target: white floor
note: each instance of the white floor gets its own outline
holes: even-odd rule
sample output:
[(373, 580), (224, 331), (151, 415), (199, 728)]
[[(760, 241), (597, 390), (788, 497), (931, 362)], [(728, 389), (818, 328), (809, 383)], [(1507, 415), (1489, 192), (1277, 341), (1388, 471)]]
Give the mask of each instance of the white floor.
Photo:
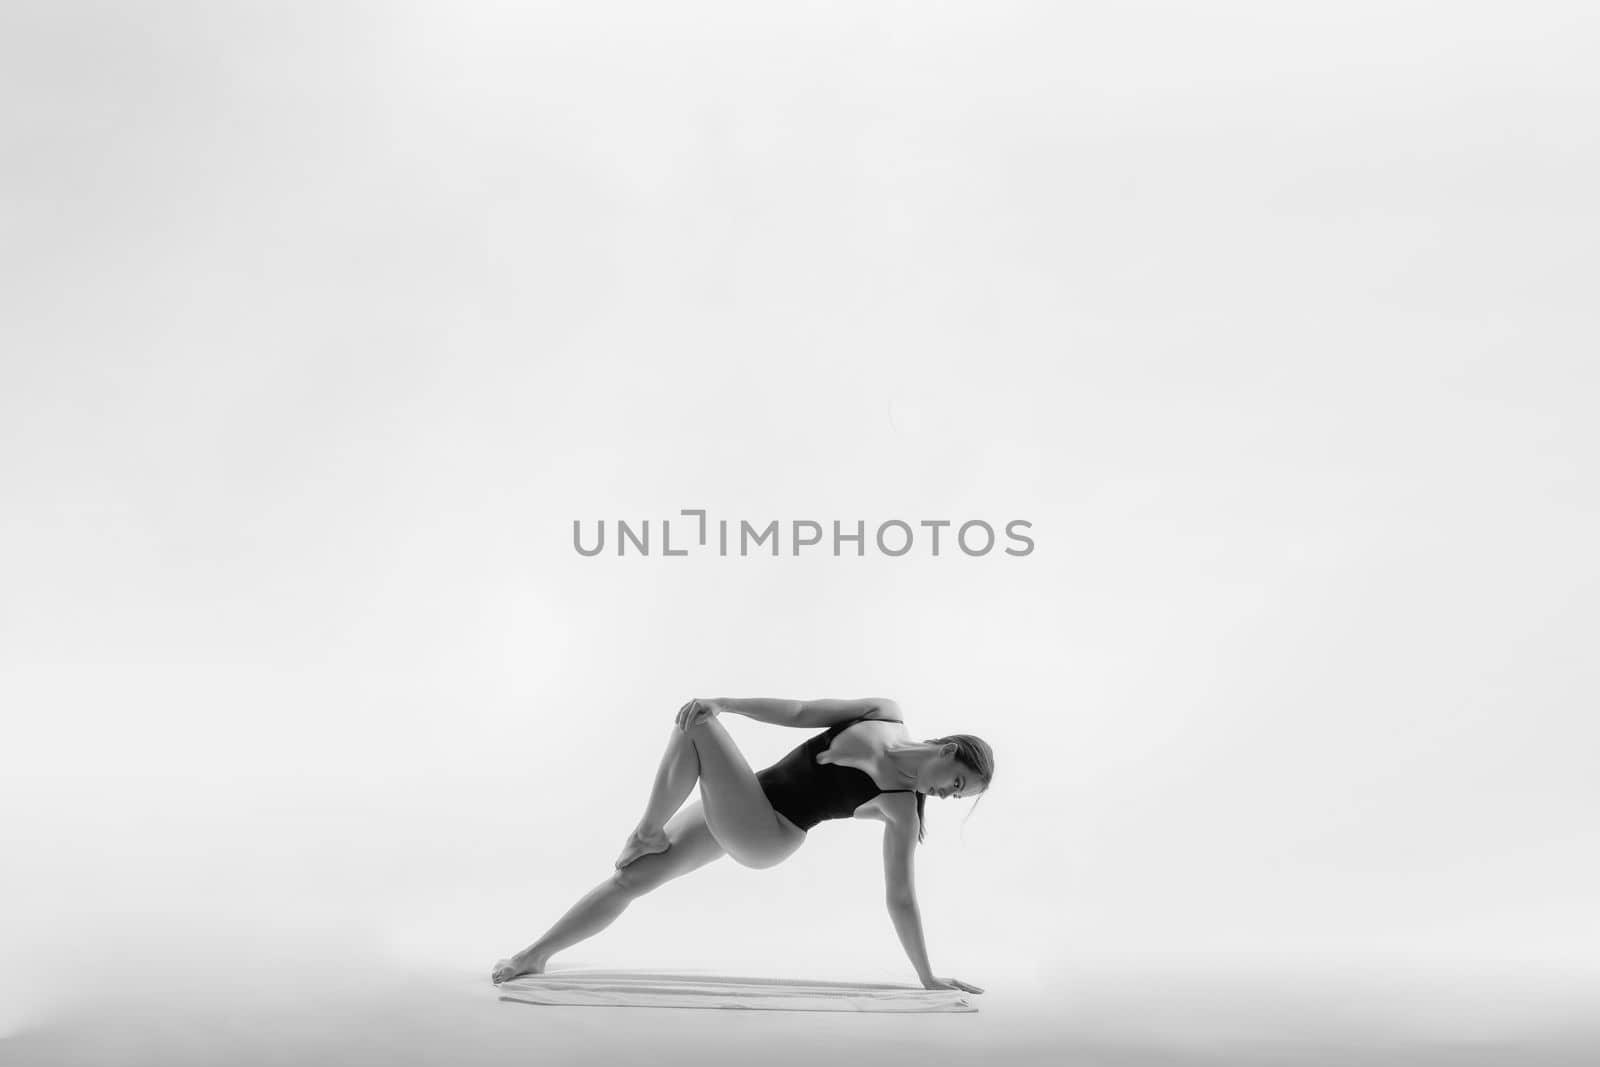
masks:
[(1600, 1060), (1595, 985), (1566, 976), (1519, 975), (1437, 983), (1418, 978), (1297, 980), (1282, 976), (1094, 970), (1067, 971), (1051, 984), (994, 981), (974, 1014), (897, 1016), (876, 1014), (544, 1007), (501, 1001), (483, 976), (461, 972), (363, 974), (334, 963), (301, 974), (282, 967), (233, 970), (181, 979), (124, 972), (109, 964), (85, 972), (77, 994), (24, 1022), (0, 1043), (0, 1065), (27, 1065), (346, 1064), (693, 1064), (869, 1064), (875, 1066), (985, 1061), (998, 1064), (1129, 1065), (1197, 1064), (1348, 1067), (1359, 1064), (1589, 1067)]

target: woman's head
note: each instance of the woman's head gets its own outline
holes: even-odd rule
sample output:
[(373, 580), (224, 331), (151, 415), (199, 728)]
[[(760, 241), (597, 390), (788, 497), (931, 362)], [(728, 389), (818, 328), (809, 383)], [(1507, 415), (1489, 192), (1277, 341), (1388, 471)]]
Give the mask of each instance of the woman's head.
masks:
[(926, 744), (937, 745), (938, 749), (924, 764), (916, 778), (916, 801), (918, 817), (918, 842), (922, 841), (925, 835), (923, 816), (926, 797), (932, 795), (940, 798), (967, 797), (978, 795), (986, 791), (992, 781), (994, 768), (993, 752), (987, 742), (972, 734), (956, 734), (927, 740)]

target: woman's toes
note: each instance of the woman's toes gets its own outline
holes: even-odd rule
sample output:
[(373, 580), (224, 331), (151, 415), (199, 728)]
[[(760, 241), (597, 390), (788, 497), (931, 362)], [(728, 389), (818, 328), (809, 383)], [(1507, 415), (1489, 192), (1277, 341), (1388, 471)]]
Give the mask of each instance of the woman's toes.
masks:
[(545, 961), (537, 957), (525, 957), (519, 956), (499, 961), (493, 969), (491, 977), (495, 985), (528, 975), (538, 975), (544, 973)]

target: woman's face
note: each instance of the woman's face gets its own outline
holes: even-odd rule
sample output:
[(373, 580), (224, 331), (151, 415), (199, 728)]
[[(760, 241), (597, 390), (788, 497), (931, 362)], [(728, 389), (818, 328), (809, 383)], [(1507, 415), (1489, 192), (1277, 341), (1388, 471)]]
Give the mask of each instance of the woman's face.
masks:
[(982, 792), (986, 783), (954, 753), (946, 755), (941, 752), (924, 770), (920, 790), (932, 796), (940, 798), (970, 797)]

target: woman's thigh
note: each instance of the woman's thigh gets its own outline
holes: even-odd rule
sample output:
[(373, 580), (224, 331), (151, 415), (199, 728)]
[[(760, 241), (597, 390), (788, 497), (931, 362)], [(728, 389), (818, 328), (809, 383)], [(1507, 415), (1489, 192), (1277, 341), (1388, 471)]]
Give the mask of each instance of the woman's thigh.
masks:
[(699, 759), (701, 792), (705, 818), (713, 835), (737, 862), (750, 867), (768, 867), (782, 861), (803, 843), (804, 833), (779, 818), (749, 764), (723, 726), (713, 717), (690, 728), (689, 735)]

